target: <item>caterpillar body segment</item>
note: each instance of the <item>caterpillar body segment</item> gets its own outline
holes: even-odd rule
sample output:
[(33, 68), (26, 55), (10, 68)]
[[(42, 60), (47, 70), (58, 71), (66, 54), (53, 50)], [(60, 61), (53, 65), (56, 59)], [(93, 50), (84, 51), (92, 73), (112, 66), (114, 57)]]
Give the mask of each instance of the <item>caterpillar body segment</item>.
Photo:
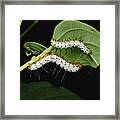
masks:
[(35, 63), (30, 66), (30, 70), (36, 70), (46, 64), (50, 62), (56, 63), (58, 65), (62, 68), (66, 70), (66, 71), (73, 72), (77, 72), (80, 68), (81, 70), (81, 65), (77, 64), (78, 65), (70, 63), (69, 63), (63, 59), (59, 57), (56, 55), (49, 55), (45, 57)]
[(85, 54), (91, 54), (92, 52), (84, 43), (76, 40), (67, 41), (63, 42), (56, 42), (56, 41), (52, 39), (51, 41), (51, 45), (57, 48), (62, 48), (60, 49), (64, 48), (68, 48), (77, 47), (81, 49)]

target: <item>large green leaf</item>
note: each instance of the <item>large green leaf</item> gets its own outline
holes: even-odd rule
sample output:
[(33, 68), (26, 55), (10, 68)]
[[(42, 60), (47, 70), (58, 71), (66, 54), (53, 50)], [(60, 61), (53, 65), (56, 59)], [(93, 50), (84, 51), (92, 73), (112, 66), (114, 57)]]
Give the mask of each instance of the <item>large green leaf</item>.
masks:
[(41, 81), (39, 82), (33, 82), (24, 84), (26, 83), (21, 83), (20, 95), (20, 99), (23, 100), (67, 100), (80, 99), (80, 97), (71, 91), (65, 88), (61, 87), (56, 87), (50, 83), (48, 82)]
[(63, 50), (59, 49), (53, 48), (52, 54), (57, 54), (58, 56), (61, 50), (61, 57), (69, 62), (76, 63), (78, 63), (84, 66), (88, 65), (93, 67), (97, 67), (100, 63), (100, 35), (98, 31), (92, 27), (84, 23), (77, 21), (64, 21), (62, 22), (56, 26), (56, 27), (53, 34), (53, 40), (59, 41), (59, 42), (75, 40), (80, 41), (81, 41), (93, 52), (90, 54), (84, 54), (83, 57), (81, 57), (83, 53), (82, 51), (77, 48), (76, 48), (71, 51), (70, 49), (72, 48), (67, 48), (67, 53), (66, 50)]
[(95, 33), (95, 34), (99, 35), (99, 33), (96, 29), (89, 25), (79, 21), (74, 21), (66, 20), (68, 21), (63, 21), (58, 24), (55, 28), (54, 30), (53, 39), (58, 40), (60, 37), (62, 35), (69, 30), (76, 28), (79, 28), (88, 30)]

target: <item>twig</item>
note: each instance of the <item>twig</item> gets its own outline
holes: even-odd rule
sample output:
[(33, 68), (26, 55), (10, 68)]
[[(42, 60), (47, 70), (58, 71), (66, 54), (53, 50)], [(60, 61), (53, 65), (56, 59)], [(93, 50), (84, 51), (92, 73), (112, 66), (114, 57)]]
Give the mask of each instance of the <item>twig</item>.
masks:
[(51, 51), (52, 47), (51, 45), (50, 47), (45, 50), (39, 55), (35, 57), (35, 56), (29, 61), (20, 67), (20, 71), (21, 71), (26, 68), (28, 67), (39, 60), (39, 59), (44, 58), (42, 57), (46, 55)]

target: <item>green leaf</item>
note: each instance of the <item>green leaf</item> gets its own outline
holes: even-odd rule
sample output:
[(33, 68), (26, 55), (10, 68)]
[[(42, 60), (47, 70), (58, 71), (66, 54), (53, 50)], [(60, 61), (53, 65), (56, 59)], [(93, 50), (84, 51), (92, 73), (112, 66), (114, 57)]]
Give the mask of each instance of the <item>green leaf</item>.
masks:
[(56, 26), (56, 27), (53, 34), (53, 40), (56, 40), (58, 42), (63, 42), (67, 41), (76, 40), (81, 42), (81, 41), (93, 52), (90, 54), (85, 54), (80, 50), (79, 49), (81, 48), (77, 48), (71, 49), (73, 48), (67, 48), (67, 53), (65, 49), (62, 50), (60, 49), (53, 48), (52, 54), (55, 54), (60, 55), (59, 53), (61, 53), (61, 56), (61, 57), (69, 62), (76, 63), (78, 63), (84, 66), (88, 65), (93, 67), (97, 67), (100, 63), (100, 35), (98, 31), (94, 28), (84, 23), (77, 21), (64, 21), (60, 23)]
[[(89, 55), (87, 55), (83, 54), (82, 50), (81, 52), (79, 48), (72, 48), (72, 51), (71, 48), (67, 48), (67, 52), (66, 53), (66, 49), (61, 49), (63, 50), (54, 48), (53, 49), (51, 52), (51, 54), (55, 54), (59, 56), (68, 62), (74, 64), (79, 64), (85, 66), (90, 65), (88, 66), (97, 67), (97, 63), (96, 60), (94, 60), (93, 56)], [(98, 58), (99, 56), (96, 52), (96, 57), (98, 55)]]
[(41, 81), (39, 82), (34, 82), (21, 84), (20, 95), (20, 99), (23, 100), (67, 100), (80, 99), (80, 97), (74, 93), (67, 89), (66, 88), (53, 86), (52, 84), (48, 82)]
[(88, 30), (95, 33), (95, 34), (99, 35), (99, 33), (96, 29), (89, 25), (79, 21), (74, 21), (66, 20), (68, 21), (63, 21), (61, 22), (56, 26), (54, 30), (53, 39), (58, 40), (60, 37), (62, 35), (66, 32), (70, 30), (75, 28), (79, 28), (83, 29)]
[[(44, 51), (44, 50), (47, 48), (39, 43), (35, 42), (27, 42), (24, 44), (24, 48), (25, 47), (27, 51), (26, 52), (27, 57), (28, 56), (32, 54), (35, 55), (37, 55)], [(28, 52), (29, 52), (29, 53), (28, 54)]]

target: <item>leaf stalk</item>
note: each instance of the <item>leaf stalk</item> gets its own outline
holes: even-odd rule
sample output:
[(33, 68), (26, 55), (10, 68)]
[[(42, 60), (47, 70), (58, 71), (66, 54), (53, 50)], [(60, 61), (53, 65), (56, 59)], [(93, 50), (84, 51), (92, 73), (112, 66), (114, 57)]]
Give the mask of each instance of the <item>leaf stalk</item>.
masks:
[(30, 66), (34, 63), (41, 59), (51, 51), (52, 47), (51, 45), (50, 47), (45, 50), (40, 54), (37, 56), (33, 56), (35, 57), (31, 58), (32, 59), (20, 67), (20, 71), (21, 71)]

